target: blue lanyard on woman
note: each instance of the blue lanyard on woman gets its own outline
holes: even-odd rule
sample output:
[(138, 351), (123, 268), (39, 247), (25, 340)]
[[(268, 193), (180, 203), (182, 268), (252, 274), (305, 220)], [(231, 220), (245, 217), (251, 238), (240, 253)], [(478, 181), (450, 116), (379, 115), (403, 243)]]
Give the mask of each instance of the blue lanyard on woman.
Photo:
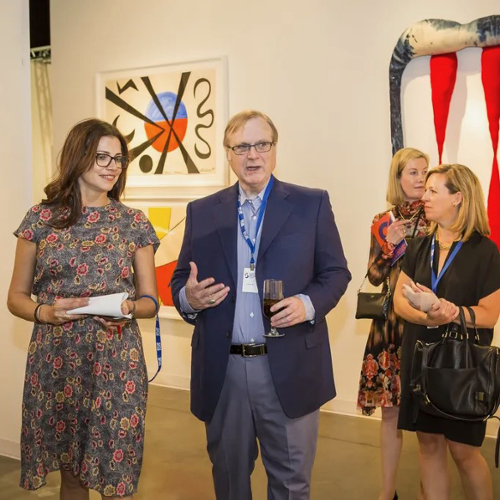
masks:
[[(239, 195), (237, 203), (239, 223), (242, 234), (246, 242), (249, 247), (251, 252), (250, 269), (253, 271), (255, 268), (255, 244), (251, 240), (246, 230), (245, 226), (244, 215), (242, 210), (241, 201), (241, 195)], [(262, 203), (260, 207), (257, 222), (255, 235), (258, 235), (269, 196), (273, 185), (274, 179), (272, 174), (263, 196)]]
[(452, 252), (449, 256), (443, 267), (439, 273), (437, 277), (434, 271), (433, 263), (434, 259), (436, 234), (435, 233), (431, 241), (431, 252), (430, 256), (431, 276), (431, 286), (432, 290), (436, 295), (438, 284), (444, 274), (457, 254), (463, 243), (462, 239), (459, 241)]

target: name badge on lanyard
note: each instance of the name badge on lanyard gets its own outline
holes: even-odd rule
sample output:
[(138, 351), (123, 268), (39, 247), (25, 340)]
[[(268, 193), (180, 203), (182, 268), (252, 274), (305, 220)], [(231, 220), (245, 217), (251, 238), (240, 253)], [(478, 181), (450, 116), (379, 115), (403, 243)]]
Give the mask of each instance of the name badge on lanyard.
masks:
[(458, 252), (463, 244), (462, 239), (458, 242), (453, 251), (449, 256), (443, 267), (439, 273), (437, 277), (434, 271), (434, 265), (433, 267), (435, 248), (435, 240), (436, 236), (435, 233), (431, 241), (430, 265), (431, 267), (431, 289), (436, 295), (437, 291), (438, 284), (444, 274), (456, 256)]
[(244, 268), (243, 273), (243, 279), (242, 292), (251, 293), (258, 293), (255, 271), (249, 268)]
[[(242, 210), (241, 201), (241, 196), (239, 194), (237, 202), (238, 216), (240, 229), (245, 240), (251, 251), (250, 268), (251, 272), (255, 270), (255, 245), (252, 241), (246, 229), (245, 224), (244, 215)], [(256, 227), (256, 232), (255, 234), (257, 238), (262, 221), (265, 211), (267, 203), (274, 181), (274, 177), (271, 175), (269, 182), (264, 193), (262, 203), (260, 208)]]

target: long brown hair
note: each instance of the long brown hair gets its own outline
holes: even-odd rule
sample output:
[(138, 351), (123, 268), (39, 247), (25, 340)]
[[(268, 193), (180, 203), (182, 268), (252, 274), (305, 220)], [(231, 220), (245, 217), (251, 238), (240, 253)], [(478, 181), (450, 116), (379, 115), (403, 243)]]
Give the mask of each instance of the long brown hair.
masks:
[[(98, 146), (100, 139), (105, 136), (116, 137), (120, 142), (122, 156), (128, 156), (128, 146), (124, 137), (115, 126), (101, 120), (93, 118), (78, 122), (70, 131), (65, 141), (58, 160), (58, 169), (55, 179), (44, 188), (47, 198), (41, 201), (42, 205), (49, 205), (53, 208), (54, 215), (48, 223), (52, 227), (62, 229), (75, 224), (82, 211), (81, 194), (78, 179), (87, 171), (93, 167)], [(123, 169), (116, 183), (107, 196), (118, 201), (125, 188), (126, 180), (126, 169)]]

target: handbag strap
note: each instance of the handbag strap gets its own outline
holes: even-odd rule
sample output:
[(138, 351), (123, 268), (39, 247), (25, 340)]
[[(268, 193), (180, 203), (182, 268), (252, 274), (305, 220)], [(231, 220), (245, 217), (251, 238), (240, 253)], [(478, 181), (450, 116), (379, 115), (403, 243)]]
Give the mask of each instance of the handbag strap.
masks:
[(457, 340), (468, 340), (468, 333), (467, 328), (464, 311), (462, 306), (458, 306), (459, 310), (459, 314), (458, 316), (459, 322), (455, 323), (454, 321), (447, 324), (445, 332), (441, 335), (443, 339), (450, 338)]
[(417, 214), (418, 215), (416, 220), (411, 239), (415, 238), (416, 230), (417, 232), (419, 222), (421, 218), (422, 214), (424, 210), (424, 206), (421, 206)]
[(475, 337), (474, 337), (477, 342), (479, 342), (479, 335), (476, 324), (476, 318), (474, 310), (470, 306), (466, 306), (467, 311), (468, 310), (470, 317), (471, 322), (475, 333)]
[(357, 291), (357, 295), (358, 294), (360, 293), (363, 286), (368, 276), (368, 272), (367, 272), (364, 277), (360, 286)]
[[(465, 317), (464, 310), (462, 306), (458, 306), (459, 308), (459, 318), (460, 324), (459, 322), (460, 330), (460, 340), (464, 340), (468, 343), (468, 334), (466, 322)], [(446, 338), (446, 336), (450, 336), (448, 330), (445, 335)], [(458, 340), (458, 334), (455, 338)]]
[(464, 310), (462, 306), (459, 306), (459, 314), (461, 330), (463, 336), (467, 341), (468, 339), (468, 334), (466, 322), (465, 317)]
[[(384, 280), (387, 284), (387, 298), (390, 298), (391, 294), (390, 282), (389, 273), (388, 274), (385, 280)], [(357, 291), (357, 293), (358, 295), (361, 291), (365, 282), (368, 277), (368, 271), (367, 271), (360, 286)]]

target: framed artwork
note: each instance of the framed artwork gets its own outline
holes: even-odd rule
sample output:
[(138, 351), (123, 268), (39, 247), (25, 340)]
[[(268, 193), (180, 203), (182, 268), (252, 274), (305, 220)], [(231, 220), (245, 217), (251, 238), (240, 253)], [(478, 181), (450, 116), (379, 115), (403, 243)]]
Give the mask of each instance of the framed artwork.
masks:
[(127, 188), (145, 188), (152, 187), (165, 188), (207, 186), (226, 186), (228, 182), (228, 170), (222, 143), (224, 130), (227, 119), (227, 70), (225, 58), (212, 59), (153, 67), (98, 73), (96, 81), (97, 109), (99, 117), (117, 126), (127, 139), (131, 153), (132, 160), (128, 168), (127, 179)]
[(161, 318), (182, 319), (173, 305), (170, 283), (171, 278), (177, 264), (177, 260), (181, 247), (184, 234), (186, 215), (186, 209), (187, 203), (178, 201), (166, 202), (133, 202), (125, 201), (126, 204), (135, 208), (141, 209), (151, 222), (160, 241), (160, 245), (155, 255), (155, 265), (160, 305), (159, 315)]

